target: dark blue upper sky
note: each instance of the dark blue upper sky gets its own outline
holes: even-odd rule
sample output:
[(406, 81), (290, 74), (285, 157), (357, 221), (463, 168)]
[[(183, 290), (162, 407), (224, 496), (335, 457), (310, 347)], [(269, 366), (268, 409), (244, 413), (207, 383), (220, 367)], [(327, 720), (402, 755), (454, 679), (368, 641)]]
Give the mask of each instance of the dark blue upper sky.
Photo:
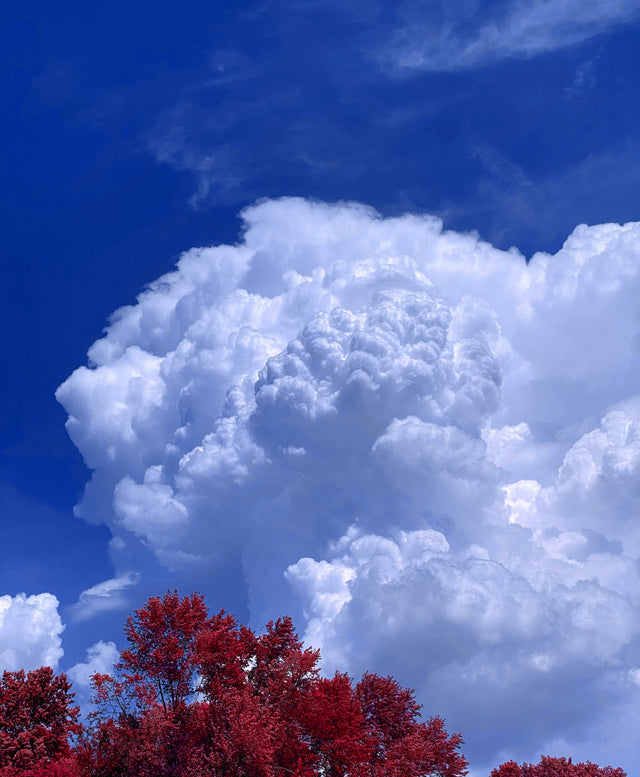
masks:
[[(501, 249), (516, 245), (527, 257), (538, 250), (555, 252), (578, 223), (622, 222), (640, 219), (640, 14), (623, 0), (613, 3), (609, 18), (585, 5), (587, 19), (572, 25), (570, 3), (557, 2), (556, 17), (541, 25), (534, 43), (518, 32), (518, 3), (463, 0), (452, 9), (446, 2), (283, 1), (151, 3), (19, 2), (0, 4), (0, 77), (4, 120), (0, 124), (0, 249), (3, 260), (1, 316), (4, 345), (0, 415), (0, 498), (3, 541), (0, 545), (0, 593), (52, 591), (66, 608), (81, 591), (113, 573), (107, 553), (108, 530), (76, 520), (71, 513), (88, 477), (85, 465), (64, 431), (65, 414), (53, 392), (80, 363), (116, 308), (133, 302), (143, 285), (172, 268), (180, 252), (194, 246), (237, 241), (240, 209), (260, 198), (296, 195), (330, 201), (353, 200), (370, 204), (384, 215), (426, 211), (441, 216), (447, 229), (475, 231)], [(492, 43), (490, 23), (507, 19), (504, 45)], [(85, 643), (66, 646), (69, 663), (83, 654)], [(440, 48), (453, 48), (447, 61)]]

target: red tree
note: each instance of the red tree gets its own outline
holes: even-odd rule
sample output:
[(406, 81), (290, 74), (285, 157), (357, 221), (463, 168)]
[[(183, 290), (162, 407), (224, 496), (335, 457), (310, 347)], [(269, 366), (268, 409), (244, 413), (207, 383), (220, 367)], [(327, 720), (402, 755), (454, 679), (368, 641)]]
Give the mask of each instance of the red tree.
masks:
[[(209, 709), (211, 724), (228, 731), (229, 742), (236, 736), (242, 737), (242, 731), (235, 728), (237, 716), (231, 712), (235, 705), (241, 705), (245, 715), (254, 716), (253, 735), (261, 728), (269, 733), (255, 740), (255, 747), (264, 754), (269, 750), (271, 760), (286, 772), (294, 772), (301, 760), (308, 760), (310, 751), (307, 743), (301, 740), (300, 712), (318, 675), (316, 666), (319, 656), (318, 651), (304, 650), (289, 618), (284, 618), (267, 624), (266, 634), (257, 636), (251, 630), (237, 624), (234, 617), (221, 612), (211, 619), (201, 634), (198, 645), (199, 670), (203, 679), (202, 688)], [(209, 741), (221, 741), (219, 737), (210, 737)], [(229, 774), (235, 774), (231, 765)]]
[(15, 672), (4, 672), (0, 684), (0, 776), (5, 777), (16, 774), (45, 775), (64, 775), (74, 773), (68, 736), (79, 731), (77, 722), (78, 708), (72, 706), (73, 695), (65, 674), (55, 675), (51, 667), (43, 667), (26, 673), (22, 670)]
[(538, 764), (524, 763), (520, 766), (514, 761), (505, 762), (491, 772), (491, 777), (626, 777), (626, 773), (620, 768), (614, 768), (610, 766), (601, 767), (591, 762), (579, 763), (573, 763), (571, 758), (567, 759), (544, 756)]
[(416, 721), (420, 708), (416, 702), (412, 691), (401, 687), (393, 678), (366, 673), (356, 687), (356, 694), (365, 713), (369, 735), (373, 743), (372, 773), (379, 776), (419, 777), (426, 774), (437, 774), (441, 777), (452, 777), (465, 773), (466, 759), (457, 751), (463, 740), (460, 734), (447, 736), (442, 718), (433, 717), (426, 723)]
[(122, 653), (120, 666), (128, 680), (136, 685), (138, 694), (144, 692), (151, 697), (156, 697), (165, 711), (174, 711), (194, 693), (194, 679), (197, 663), (195, 657), (197, 639), (207, 620), (207, 610), (202, 596), (196, 593), (182, 600), (176, 591), (166, 594), (162, 599), (152, 598), (129, 618), (124, 629), (130, 647)]
[(348, 676), (340, 673), (329, 679), (318, 676), (318, 651), (305, 650), (288, 617), (269, 623), (264, 634), (257, 635), (223, 611), (210, 618), (199, 593), (181, 600), (175, 591), (151, 600), (128, 620), (125, 630), (130, 647), (124, 651), (115, 678), (97, 674), (94, 679), (99, 710), (93, 729), (78, 747), (78, 758), (86, 777), (277, 777), (318, 777), (428, 777), (460, 777), (466, 773), (466, 759), (458, 752), (461, 736), (448, 737), (441, 719), (419, 722), (419, 708), (411, 691), (403, 690), (395, 681), (367, 673), (355, 687)]

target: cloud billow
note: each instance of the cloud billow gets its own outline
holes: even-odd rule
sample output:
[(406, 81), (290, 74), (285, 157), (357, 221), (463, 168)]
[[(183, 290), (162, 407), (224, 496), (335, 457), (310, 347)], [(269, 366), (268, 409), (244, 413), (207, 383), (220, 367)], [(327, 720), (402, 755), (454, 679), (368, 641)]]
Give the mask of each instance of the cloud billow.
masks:
[(640, 635), (637, 520), (639, 505), (640, 224), (578, 227), (557, 255), (536, 254), (528, 263), (517, 251), (501, 252), (471, 234), (444, 232), (437, 218), (412, 215), (386, 219), (360, 204), (329, 205), (291, 198), (259, 203), (244, 211), (245, 231), (240, 244), (188, 250), (171, 273), (150, 284), (134, 305), (115, 312), (104, 337), (89, 349), (90, 365), (77, 369), (56, 394), (70, 416), (66, 427), (94, 473), (77, 512), (110, 527), (117, 580), (131, 578), (129, 549), (143, 541), (169, 570), (214, 574), (230, 557), (243, 567), (248, 604), (255, 623), (299, 607), (305, 612), (307, 639), (324, 650), (325, 668), (390, 672), (416, 688), (422, 701), (463, 730), (471, 757), (489, 762), (508, 744), (527, 758), (555, 737), (582, 740), (607, 710), (637, 704)]
[(59, 602), (56, 597), (49, 593), (43, 593), (28, 596), (22, 592), (15, 596), (5, 595), (0, 597), (0, 671), (32, 670), (44, 665), (56, 669), (63, 654), (61, 635), (65, 628), (58, 611)]

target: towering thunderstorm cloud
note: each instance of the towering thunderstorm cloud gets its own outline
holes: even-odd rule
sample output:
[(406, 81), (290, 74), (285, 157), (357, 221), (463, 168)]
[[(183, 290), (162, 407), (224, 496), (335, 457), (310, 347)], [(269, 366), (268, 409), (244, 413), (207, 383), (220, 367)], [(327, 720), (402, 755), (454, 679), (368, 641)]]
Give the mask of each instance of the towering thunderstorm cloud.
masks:
[[(77, 513), (110, 526), (117, 580), (132, 581), (129, 550), (142, 540), (169, 570), (212, 571), (233, 559), (243, 570), (254, 622), (302, 607), (308, 641), (323, 650), (325, 670), (380, 671), (414, 687), (427, 710), (444, 714), (450, 730), (463, 730), (469, 756), (494, 762), (505, 742), (514, 741), (526, 758), (555, 740), (615, 742), (632, 710), (640, 710), (640, 304), (640, 224), (579, 226), (556, 255), (536, 254), (529, 263), (516, 251), (501, 252), (472, 235), (443, 232), (441, 222), (429, 216), (380, 217), (366, 206), (287, 199), (262, 202), (244, 211), (246, 229), (239, 245), (189, 250), (174, 271), (151, 283), (134, 305), (118, 310), (88, 359), (57, 391), (69, 417), (66, 427), (93, 473)], [(612, 761), (605, 744), (592, 756)]]

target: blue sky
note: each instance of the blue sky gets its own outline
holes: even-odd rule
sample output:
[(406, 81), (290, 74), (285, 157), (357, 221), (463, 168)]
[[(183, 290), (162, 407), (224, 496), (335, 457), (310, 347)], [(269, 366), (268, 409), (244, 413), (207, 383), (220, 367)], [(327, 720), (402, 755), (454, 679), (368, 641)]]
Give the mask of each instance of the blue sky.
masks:
[(90, 669), (106, 667), (122, 646), (121, 622), (131, 609), (170, 587), (203, 590), (212, 609), (225, 607), (256, 626), (287, 611), (333, 668), (390, 672), (416, 689), (427, 713), (444, 713), (451, 730), (462, 730), (477, 775), (507, 757), (535, 759), (542, 749), (638, 769), (640, 753), (624, 723), (640, 706), (638, 542), (638, 378), (640, 235), (638, 227), (604, 227), (640, 220), (640, 11), (635, 0), (498, 2), (306, 2), (188, 3), (166, 10), (155, 5), (65, 3), (51, 8), (27, 0), (1, 10), (4, 121), (0, 133), (4, 355), (1, 447), (0, 654), (4, 667), (48, 661), (71, 673), (81, 694)]

